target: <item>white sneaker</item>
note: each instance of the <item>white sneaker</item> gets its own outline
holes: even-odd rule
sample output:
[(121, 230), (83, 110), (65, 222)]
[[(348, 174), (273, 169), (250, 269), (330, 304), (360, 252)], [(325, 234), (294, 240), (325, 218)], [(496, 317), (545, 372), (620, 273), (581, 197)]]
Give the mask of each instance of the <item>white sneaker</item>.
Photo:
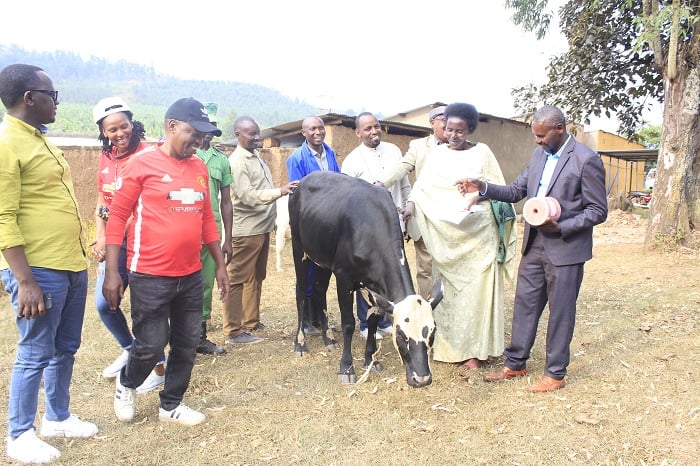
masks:
[(187, 407), (184, 403), (180, 403), (174, 410), (167, 411), (161, 407), (159, 410), (159, 418), (161, 421), (174, 422), (189, 426), (193, 426), (202, 423), (206, 418), (205, 414)]
[(149, 392), (164, 384), (165, 379), (165, 375), (158, 375), (153, 369), (148, 377), (144, 381), (140, 386), (136, 388), (136, 394), (144, 394)]
[(106, 378), (114, 378), (118, 375), (121, 370), (127, 363), (129, 355), (129, 350), (123, 350), (121, 354), (108, 366), (104, 369), (102, 375)]
[(71, 414), (68, 418), (63, 421), (49, 421), (44, 414), (42, 420), (40, 434), (44, 437), (84, 438), (89, 438), (94, 436), (98, 432), (98, 428), (95, 424), (85, 421), (80, 420), (76, 415)]
[[(367, 340), (368, 334), (368, 329), (361, 329), (360, 332), (361, 337), (365, 340)], [(380, 332), (376, 332), (375, 335), (375, 339), (378, 340), (382, 340), (383, 338)]]
[(390, 326), (383, 328), (378, 328), (377, 333), (379, 334), (386, 335), (388, 336), (393, 335), (393, 325), (390, 325)]
[(32, 464), (47, 463), (61, 456), (60, 452), (52, 446), (37, 437), (34, 429), (29, 429), (14, 440), (8, 437), (6, 441), (6, 452), (7, 456), (20, 462)]
[(117, 378), (114, 399), (114, 409), (117, 419), (124, 422), (128, 422), (134, 419), (133, 418), (135, 413), (135, 389), (128, 388), (121, 385), (119, 376)]

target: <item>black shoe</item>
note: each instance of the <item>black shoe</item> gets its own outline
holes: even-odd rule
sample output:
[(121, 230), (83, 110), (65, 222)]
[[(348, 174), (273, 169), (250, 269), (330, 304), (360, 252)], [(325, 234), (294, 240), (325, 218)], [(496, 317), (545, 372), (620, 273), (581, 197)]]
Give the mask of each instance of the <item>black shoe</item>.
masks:
[(227, 350), (223, 347), (219, 346), (205, 338), (201, 339), (197, 347), (196, 352), (200, 354), (220, 354), (218, 355), (226, 354)]
[(259, 322), (258, 321), (252, 330), (253, 331), (262, 331), (266, 329), (266, 327), (263, 323)]

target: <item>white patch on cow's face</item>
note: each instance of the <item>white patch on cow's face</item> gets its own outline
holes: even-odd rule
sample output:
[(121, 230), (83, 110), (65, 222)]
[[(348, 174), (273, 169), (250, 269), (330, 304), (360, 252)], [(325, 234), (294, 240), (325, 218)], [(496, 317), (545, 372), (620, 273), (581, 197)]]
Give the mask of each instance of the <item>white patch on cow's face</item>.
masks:
[(435, 328), (435, 324), (432, 307), (427, 300), (418, 295), (411, 295), (394, 305), (393, 316), (395, 325), (400, 327), (407, 336), (418, 341), (427, 341), (427, 339), (433, 332)]
[(432, 307), (428, 301), (417, 295), (411, 295), (393, 306), (393, 323), (394, 327), (393, 340), (395, 346), (400, 355), (406, 371), (406, 382), (413, 387), (421, 387), (429, 385), (432, 381), (432, 373), (430, 365), (431, 352), (435, 334), (435, 325)]

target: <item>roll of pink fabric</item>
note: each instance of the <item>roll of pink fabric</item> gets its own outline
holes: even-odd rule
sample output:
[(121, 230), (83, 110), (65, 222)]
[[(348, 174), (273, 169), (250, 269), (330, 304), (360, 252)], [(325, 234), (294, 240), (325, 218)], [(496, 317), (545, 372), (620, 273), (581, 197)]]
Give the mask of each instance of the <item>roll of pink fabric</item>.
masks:
[(535, 197), (527, 200), (523, 207), (523, 215), (525, 219), (530, 225), (537, 226), (541, 225), (550, 220), (555, 221), (559, 219), (561, 212), (561, 206), (555, 198), (549, 197)]

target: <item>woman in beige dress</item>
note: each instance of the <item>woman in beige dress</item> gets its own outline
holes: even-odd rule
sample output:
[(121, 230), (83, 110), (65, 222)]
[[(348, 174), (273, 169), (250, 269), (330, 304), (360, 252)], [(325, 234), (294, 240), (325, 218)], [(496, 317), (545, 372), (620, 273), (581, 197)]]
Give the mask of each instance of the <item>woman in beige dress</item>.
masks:
[(444, 299), (434, 312), (437, 330), (433, 353), (433, 360), (454, 363), (463, 363), (464, 367), (475, 369), (480, 367), (492, 356), (500, 356), (504, 349), (504, 283), (507, 278), (512, 279), (516, 237), (513, 225), (514, 213), (510, 204), (494, 204), (489, 200), (480, 198), (477, 193), (466, 197), (460, 194), (455, 184), (456, 180), (464, 177), (477, 178), (493, 183), (504, 184), (504, 178), (494, 155), (486, 144), (470, 142), (467, 138), (478, 126), (478, 113), (473, 105), (455, 102), (445, 109), (447, 119), (445, 133), (449, 140), (448, 144), (439, 146), (430, 153), (419, 178), (416, 182), (411, 193), (405, 216), (414, 216), (433, 260), (433, 280), (441, 279), (446, 287)]

